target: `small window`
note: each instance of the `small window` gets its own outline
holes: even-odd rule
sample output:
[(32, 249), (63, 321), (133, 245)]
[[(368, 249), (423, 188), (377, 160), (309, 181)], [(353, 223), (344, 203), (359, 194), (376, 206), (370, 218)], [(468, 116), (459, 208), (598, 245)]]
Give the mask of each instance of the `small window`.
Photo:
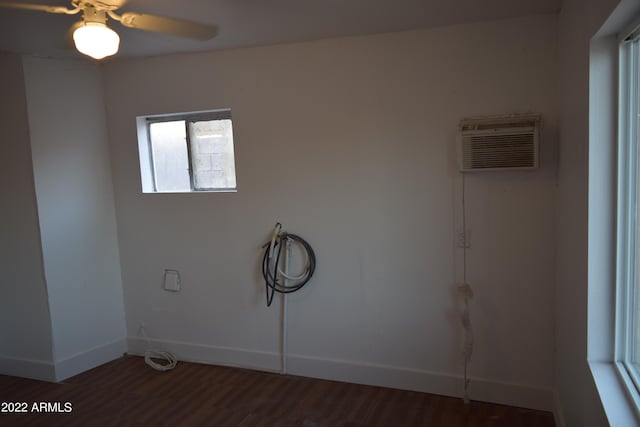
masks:
[(236, 191), (236, 181), (231, 110), (138, 117), (138, 132), (141, 172), (143, 192), (209, 192)]

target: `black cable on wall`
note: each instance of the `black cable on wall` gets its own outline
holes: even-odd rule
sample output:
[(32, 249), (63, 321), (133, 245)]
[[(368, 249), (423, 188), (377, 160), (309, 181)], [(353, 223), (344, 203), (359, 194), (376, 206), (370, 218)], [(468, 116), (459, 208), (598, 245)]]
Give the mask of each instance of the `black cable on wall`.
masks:
[[(306, 240), (295, 234), (282, 232), (277, 235), (273, 249), (270, 258), (270, 249), (271, 241), (262, 246), (266, 248), (263, 258), (262, 271), (265, 284), (267, 302), (267, 306), (271, 305), (276, 292), (283, 293), (291, 293), (297, 291), (306, 285), (314, 274), (316, 263), (316, 258), (313, 249)], [(279, 270), (281, 256), (287, 241), (291, 241), (300, 244), (306, 253), (308, 262), (304, 273), (299, 277), (292, 279), (287, 277), (292, 283), (285, 284), (283, 280), (283, 272)], [(273, 263), (273, 273), (270, 265)], [(272, 257), (276, 259), (271, 263)]]

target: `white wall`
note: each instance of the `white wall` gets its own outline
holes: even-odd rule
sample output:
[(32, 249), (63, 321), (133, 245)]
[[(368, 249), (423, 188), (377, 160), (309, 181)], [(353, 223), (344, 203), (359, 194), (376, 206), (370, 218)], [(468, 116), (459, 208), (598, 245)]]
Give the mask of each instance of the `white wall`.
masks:
[(2, 134), (0, 145), (0, 156), (3, 160), (0, 170), (0, 210), (2, 217), (0, 224), (0, 269), (2, 273), (0, 284), (0, 373), (43, 379), (53, 379), (53, 371), (51, 345), (51, 328), (38, 225), (38, 216), (31, 163), (31, 153), (22, 64), (19, 55), (0, 53), (0, 127)]
[(561, 144), (558, 183), (558, 234), (557, 279), (555, 302), (556, 330), (556, 387), (559, 397), (559, 410), (567, 426), (593, 426), (608, 425), (587, 364), (587, 282), (588, 260), (587, 245), (589, 118), (589, 42), (616, 5), (616, 0), (596, 0), (584, 1), (564, 0), (559, 20), (559, 34), (561, 105), (562, 125), (560, 129)]
[[(409, 388), (447, 394), (461, 394), (461, 337), (454, 284), (461, 279), (460, 254), (453, 245), (460, 217), (460, 180), (455, 163), (454, 144), (459, 118), (471, 115), (534, 111), (543, 113), (542, 169), (531, 173), (485, 173), (467, 177), (467, 207), (472, 246), (468, 255), (468, 277), (477, 294), (472, 306), (476, 345), (471, 371), (471, 398), (550, 409), (553, 365), (553, 316), (557, 102), (557, 24), (555, 15), (524, 18), (420, 31), (207, 53), (111, 62), (105, 68), (106, 96), (129, 338), (134, 338), (142, 321), (158, 346), (176, 351), (181, 358), (278, 370), (279, 307), (266, 308), (259, 270), (261, 247), (276, 221), (310, 241), (318, 256), (318, 269), (310, 285), (290, 298), (289, 335), (290, 373)], [(219, 108), (232, 108), (239, 191), (234, 194), (141, 194), (135, 116)], [(162, 269), (180, 269), (184, 288), (178, 295), (161, 291)], [(141, 351), (140, 340), (130, 339), (130, 350)]]
[(122, 355), (125, 350), (124, 314), (121, 277), (103, 95), (102, 77), (98, 66), (87, 62), (52, 60), (24, 57), (24, 67), (34, 172), (45, 268), (51, 312), (57, 380), (62, 379)]

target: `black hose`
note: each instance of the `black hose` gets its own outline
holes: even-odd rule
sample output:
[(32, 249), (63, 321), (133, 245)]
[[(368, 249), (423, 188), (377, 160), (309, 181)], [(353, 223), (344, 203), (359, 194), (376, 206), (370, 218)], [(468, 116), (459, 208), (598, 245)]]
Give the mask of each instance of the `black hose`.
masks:
[[(265, 283), (267, 302), (268, 308), (272, 303), (275, 292), (284, 293), (291, 293), (297, 291), (307, 284), (315, 272), (316, 258), (313, 249), (304, 239), (297, 235), (284, 232), (279, 234), (274, 246), (274, 253), (271, 255), (275, 257), (274, 273), (272, 275), (269, 266), (269, 250), (270, 242), (267, 243), (263, 259), (262, 271)], [(307, 255), (308, 263), (306, 274), (303, 278), (296, 282), (285, 286), (282, 282), (278, 280), (278, 270), (283, 243), (289, 239), (298, 243), (304, 248)]]

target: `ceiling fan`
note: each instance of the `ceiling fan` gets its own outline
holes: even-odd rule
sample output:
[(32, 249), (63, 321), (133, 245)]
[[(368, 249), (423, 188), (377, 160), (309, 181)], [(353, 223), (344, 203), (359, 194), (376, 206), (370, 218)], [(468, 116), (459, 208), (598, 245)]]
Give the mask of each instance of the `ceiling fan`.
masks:
[(0, 1), (0, 7), (7, 8), (43, 11), (48, 13), (73, 15), (82, 12), (83, 20), (75, 24), (72, 28), (75, 47), (81, 53), (96, 59), (100, 59), (117, 53), (120, 39), (117, 33), (107, 26), (107, 17), (119, 22), (126, 27), (162, 33), (199, 40), (207, 40), (212, 38), (218, 33), (215, 26), (185, 20), (131, 12), (116, 14), (115, 11), (120, 8), (122, 4), (114, 5), (107, 1), (95, 0), (71, 0), (71, 9), (61, 6), (57, 6)]

